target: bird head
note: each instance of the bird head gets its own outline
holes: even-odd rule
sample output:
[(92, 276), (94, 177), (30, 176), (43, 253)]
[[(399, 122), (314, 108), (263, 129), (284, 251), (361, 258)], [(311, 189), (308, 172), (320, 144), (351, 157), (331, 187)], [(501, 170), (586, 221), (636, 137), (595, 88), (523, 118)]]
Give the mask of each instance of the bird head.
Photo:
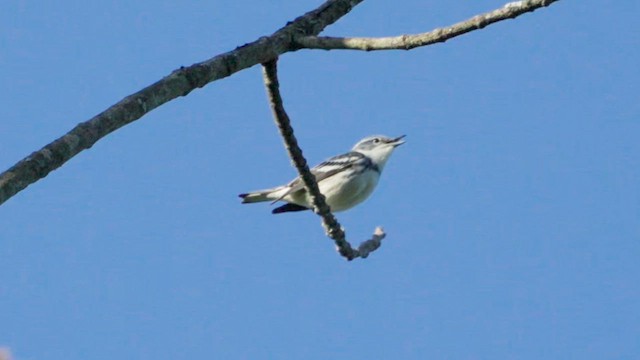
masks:
[(396, 147), (405, 143), (402, 139), (406, 136), (404, 135), (395, 138), (379, 135), (367, 137), (359, 141), (352, 149), (352, 151), (358, 152), (368, 157), (382, 170), (388, 159)]

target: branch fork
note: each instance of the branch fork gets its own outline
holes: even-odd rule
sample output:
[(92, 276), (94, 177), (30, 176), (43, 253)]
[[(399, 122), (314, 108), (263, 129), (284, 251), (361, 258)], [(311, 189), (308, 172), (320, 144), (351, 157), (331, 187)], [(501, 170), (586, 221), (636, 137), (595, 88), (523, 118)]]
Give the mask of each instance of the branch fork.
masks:
[(386, 233), (378, 226), (371, 238), (361, 243), (356, 250), (346, 241), (344, 231), (328, 207), (309, 168), (295, 137), (288, 117), (284, 109), (279, 91), (276, 62), (279, 55), (302, 49), (316, 49), (333, 50), (338, 49), (372, 51), (379, 50), (406, 50), (442, 42), (503, 20), (510, 19), (552, 4), (560, 0), (526, 0), (510, 2), (498, 9), (475, 16), (465, 21), (446, 27), (419, 34), (377, 38), (356, 38), (318, 37), (319, 33), (345, 15), (364, 0), (328, 0), (319, 7), (297, 18), (271, 35), (263, 37), (225, 53), (187, 67), (182, 67), (143, 89), (126, 97), (94, 117), (76, 126), (63, 136), (21, 160), (12, 167), (0, 174), (0, 205), (31, 184), (43, 178), (81, 152), (92, 147), (95, 143), (112, 132), (136, 120), (165, 103), (187, 94), (196, 89), (255, 65), (263, 64), (264, 79), (273, 113), (287, 150), (311, 198), (315, 212), (322, 217), (323, 225), (328, 236), (334, 240), (340, 254), (349, 260), (365, 258), (379, 247)]

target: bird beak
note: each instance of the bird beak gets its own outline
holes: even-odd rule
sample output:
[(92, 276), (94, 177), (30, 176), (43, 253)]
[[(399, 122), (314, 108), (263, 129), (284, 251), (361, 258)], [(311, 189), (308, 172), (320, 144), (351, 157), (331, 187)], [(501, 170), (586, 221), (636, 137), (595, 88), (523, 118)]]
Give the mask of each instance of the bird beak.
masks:
[(406, 135), (402, 135), (396, 138), (391, 141), (390, 140), (390, 144), (394, 146), (395, 147), (399, 146), (405, 143), (405, 142), (406, 141), (402, 140)]

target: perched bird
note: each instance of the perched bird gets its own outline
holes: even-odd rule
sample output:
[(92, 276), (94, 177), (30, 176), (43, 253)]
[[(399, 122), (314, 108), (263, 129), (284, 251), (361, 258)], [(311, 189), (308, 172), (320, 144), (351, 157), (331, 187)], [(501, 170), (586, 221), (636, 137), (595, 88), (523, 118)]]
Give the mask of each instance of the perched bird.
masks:
[[(352, 208), (368, 198), (375, 188), (385, 164), (396, 147), (404, 143), (404, 135), (394, 138), (379, 135), (364, 138), (355, 145), (350, 152), (330, 158), (310, 170), (315, 177), (320, 191), (324, 195), (327, 204), (334, 213)], [(288, 184), (269, 189), (255, 191), (238, 195), (243, 199), (242, 203), (250, 203), (270, 201), (273, 203), (283, 201), (288, 203), (272, 210), (274, 214), (286, 212), (310, 210), (313, 206), (302, 181), (299, 176)]]

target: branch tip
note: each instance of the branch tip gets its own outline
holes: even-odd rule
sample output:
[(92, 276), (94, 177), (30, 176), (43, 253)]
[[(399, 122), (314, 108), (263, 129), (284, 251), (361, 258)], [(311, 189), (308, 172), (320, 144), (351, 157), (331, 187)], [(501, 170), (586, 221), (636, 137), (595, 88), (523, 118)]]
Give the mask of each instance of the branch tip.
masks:
[(304, 36), (293, 38), (295, 49), (311, 49), (334, 50), (340, 49), (347, 50), (373, 51), (386, 50), (408, 50), (438, 43), (443, 43), (450, 39), (507, 19), (511, 19), (540, 8), (546, 7), (560, 0), (523, 0), (510, 2), (495, 10), (474, 16), (467, 20), (444, 28), (437, 28), (429, 32), (417, 34), (388, 37), (369, 38)]

